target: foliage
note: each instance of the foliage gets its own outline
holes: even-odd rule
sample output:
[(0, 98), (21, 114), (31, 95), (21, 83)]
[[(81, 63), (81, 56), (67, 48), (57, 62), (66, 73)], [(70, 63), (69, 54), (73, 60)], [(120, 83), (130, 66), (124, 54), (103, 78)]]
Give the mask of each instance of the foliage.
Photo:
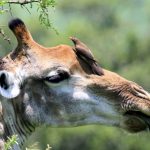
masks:
[(58, 32), (55, 27), (54, 28), (51, 21), (50, 23), (49, 16), (49, 7), (53, 7), (53, 9), (56, 4), (55, 0), (41, 0), (38, 5), (38, 9), (37, 9), (39, 13), (40, 11), (39, 20), (42, 25), (43, 24), (48, 28), (52, 28), (56, 33), (57, 35), (58, 33)]
[[(53, 27), (51, 20), (49, 18), (49, 8), (52, 7), (53, 9), (56, 4), (55, 0), (41, 0), (33, 1), (35, 0), (28, 1), (24, 0), (23, 2), (16, 1), (12, 2), (14, 1), (5, 0), (1, 0), (0, 3), (0, 15), (4, 14), (4, 13), (8, 12), (12, 15), (13, 15), (12, 12), (13, 14), (11, 6), (15, 4), (17, 4), (21, 6), (21, 7), (25, 7), (30, 14), (30, 10), (31, 8), (32, 10), (33, 5), (32, 3), (36, 2), (38, 6), (37, 8), (37, 12), (39, 12), (39, 19), (40, 23), (44, 25), (48, 28), (52, 28), (56, 33), (57, 35), (58, 33), (58, 31), (54, 28), (56, 27)], [(30, 9), (29, 10), (26, 6), (28, 4), (30, 4)], [(8, 40), (6, 41), (10, 42), (6, 36), (5, 36), (4, 40)], [(3, 31), (2, 27), (1, 29), (0, 27), (0, 31)]]
[(6, 141), (4, 147), (5, 145), (5, 150), (8, 150), (12, 148), (14, 146), (12, 145), (18, 144), (17, 141), (18, 140), (17, 135), (12, 135), (14, 136), (8, 137), (8, 140)]
[[(28, 148), (25, 149), (27, 150), (40, 150), (38, 147), (38, 143), (35, 143)], [(51, 150), (51, 148), (48, 143), (47, 146), (45, 150)]]
[(2, 14), (8, 11), (8, 9), (4, 9), (3, 6), (7, 3), (5, 2), (7, 1), (3, 0), (1, 1), (0, 2), (0, 14)]
[[(12, 135), (14, 136), (8, 137), (8, 140), (6, 141), (4, 147), (5, 145), (5, 149), (3, 150), (8, 150), (12, 148), (15, 144), (18, 144), (17, 140), (18, 141), (19, 140), (17, 135)], [(35, 143), (34, 144), (27, 148), (25, 149), (28, 150), (40, 150), (38, 147), (38, 143), (37, 142)], [(47, 146), (45, 150), (50, 150), (51, 148), (48, 143)]]
[(48, 1), (46, 0), (41, 0), (39, 3), (38, 11), (40, 12), (39, 18), (40, 22), (46, 25), (46, 27), (51, 27), (51, 24), (49, 18), (49, 13), (48, 9), (50, 6), (54, 7), (55, 3), (55, 1), (53, 0)]

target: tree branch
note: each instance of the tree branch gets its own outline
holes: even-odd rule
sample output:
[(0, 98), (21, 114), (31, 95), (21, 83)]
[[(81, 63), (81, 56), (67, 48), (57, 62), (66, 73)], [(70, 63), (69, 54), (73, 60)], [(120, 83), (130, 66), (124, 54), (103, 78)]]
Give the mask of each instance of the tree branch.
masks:
[(22, 4), (20, 5), (26, 4), (38, 2), (40, 2), (40, 0), (10, 0), (6, 3), (13, 4)]

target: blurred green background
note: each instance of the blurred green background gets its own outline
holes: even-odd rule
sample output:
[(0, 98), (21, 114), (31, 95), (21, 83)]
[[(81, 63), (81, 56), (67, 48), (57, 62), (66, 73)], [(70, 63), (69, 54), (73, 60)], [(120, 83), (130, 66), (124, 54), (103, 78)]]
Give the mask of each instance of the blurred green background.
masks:
[[(53, 29), (47, 29), (39, 23), (36, 3), (31, 10), (30, 6), (26, 6), (30, 9), (31, 15), (26, 9), (16, 5), (12, 7), (12, 17), (9, 13), (4, 15), (0, 16), (0, 25), (6, 25), (3, 28), (7, 36), (11, 37), (11, 45), (10, 45), (0, 37), (0, 56), (4, 55), (16, 47), (16, 41), (13, 35), (7, 27), (8, 21), (14, 17), (19, 17), (26, 23), (34, 38), (37, 42), (45, 46), (52, 46), (60, 44), (67, 44), (72, 45), (68, 38), (70, 36), (76, 36), (90, 47), (97, 59), (102, 65), (105, 68), (116, 72), (128, 79), (136, 82), (142, 86), (147, 90), (150, 91), (150, 80), (149, 76), (150, 72), (150, 0), (104, 0), (84, 0), (80, 1), (62, 0), (58, 0), (55, 9), (50, 9), (50, 19), (52, 22), (54, 27), (58, 30), (59, 34), (57, 36)], [(143, 133), (131, 135), (118, 128), (102, 126), (103, 125), (96, 126), (85, 126), (73, 128), (41, 128), (29, 138), (27, 145), (31, 145), (37, 141), (39, 146), (38, 146), (41, 150), (45, 149), (47, 144), (51, 144), (52, 150), (112, 150), (110, 149), (119, 150), (150, 150), (150, 133)]]

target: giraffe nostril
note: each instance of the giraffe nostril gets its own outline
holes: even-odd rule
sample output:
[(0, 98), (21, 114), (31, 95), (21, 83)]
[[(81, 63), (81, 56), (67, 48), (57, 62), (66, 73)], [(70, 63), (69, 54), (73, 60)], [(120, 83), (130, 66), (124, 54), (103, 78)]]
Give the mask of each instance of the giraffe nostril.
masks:
[(19, 80), (16, 79), (19, 79), (15, 77), (13, 73), (3, 70), (1, 71), (0, 72), (0, 95), (6, 98), (10, 99), (15, 97), (19, 95), (20, 93), (20, 84)]
[(6, 90), (7, 90), (9, 86), (8, 87), (8, 82), (6, 76), (5, 72), (4, 74), (3, 72), (0, 76), (0, 86)]

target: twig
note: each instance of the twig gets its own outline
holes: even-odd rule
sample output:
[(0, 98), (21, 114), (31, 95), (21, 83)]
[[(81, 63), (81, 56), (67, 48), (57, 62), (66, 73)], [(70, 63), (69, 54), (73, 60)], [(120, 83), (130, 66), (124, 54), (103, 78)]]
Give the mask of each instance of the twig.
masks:
[(29, 14), (31, 14), (30, 10), (24, 5), (26, 4), (23, 4), (19, 5), (23, 8), (25, 8)]
[(11, 43), (10, 38), (7, 37), (2, 29), (0, 27), (0, 34), (3, 38), (3, 39), (9, 43), (10, 45)]
[(9, 2), (9, 11), (11, 16), (13, 16), (12, 11), (11, 4)]
[(36, 3), (40, 1), (38, 0), (10, 0), (6, 3), (13, 4), (19, 4), (23, 5), (23, 4)]

